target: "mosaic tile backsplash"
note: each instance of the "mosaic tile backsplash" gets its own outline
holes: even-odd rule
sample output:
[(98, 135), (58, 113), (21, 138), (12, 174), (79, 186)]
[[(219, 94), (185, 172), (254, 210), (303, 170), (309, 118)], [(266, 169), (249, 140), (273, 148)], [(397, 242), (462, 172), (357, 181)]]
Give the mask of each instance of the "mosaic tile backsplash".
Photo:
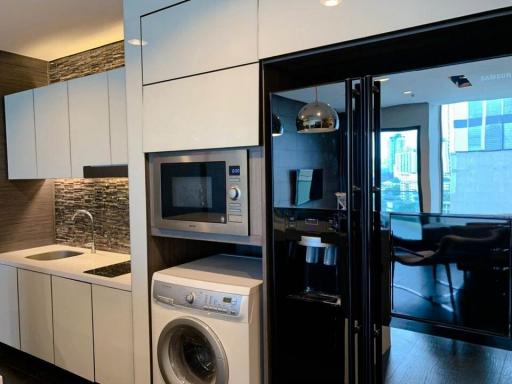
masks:
[(57, 243), (82, 247), (91, 242), (90, 220), (85, 216), (80, 214), (73, 223), (72, 217), (76, 210), (83, 209), (89, 210), (95, 219), (96, 249), (130, 254), (128, 178), (111, 178), (109, 179), (67, 179), (55, 180), (54, 186), (55, 192), (55, 226)]
[(120, 41), (55, 60), (49, 62), (48, 67), (48, 77), (50, 83), (59, 82), (103, 72), (124, 66), (124, 41)]

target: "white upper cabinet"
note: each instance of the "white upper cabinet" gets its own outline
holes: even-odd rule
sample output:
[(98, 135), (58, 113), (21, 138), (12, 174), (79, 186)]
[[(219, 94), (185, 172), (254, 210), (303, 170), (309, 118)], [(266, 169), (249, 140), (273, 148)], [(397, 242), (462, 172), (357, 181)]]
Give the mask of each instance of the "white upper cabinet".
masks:
[(386, 0), (360, 0), (354, 1), (342, 0), (340, 5), (332, 7), (327, 7), (321, 4), (319, 0), (259, 0), (259, 58), (266, 58), (279, 55), (375, 35), (485, 11), (510, 6), (510, 0), (452, 0), (448, 1), (440, 0)]
[(39, 88), (34, 90), (35, 127), (36, 131), (36, 144), (38, 164), (38, 178), (44, 179), (49, 178), (67, 178), (71, 177), (71, 157), (69, 123), (68, 100), (68, 91), (66, 82), (62, 82)]
[(125, 68), (121, 68), (107, 72), (108, 77), (109, 99), (110, 129), (111, 163), (116, 165), (128, 163), (128, 153), (126, 111), (126, 95), (125, 72)]
[(258, 60), (257, 48), (258, 12), (258, 0), (192, 0), (177, 4), (141, 18), (142, 41), (146, 44), (142, 46), (143, 68), (143, 84), (148, 84), (254, 62)]
[(26, 91), (6, 96), (5, 101), (6, 136), (7, 144), (8, 166), (8, 175), (9, 179), (33, 179), (37, 178), (36, 138), (35, 130), (34, 115), (34, 99), (32, 90)]
[(248, 146), (255, 146), (259, 144), (259, 64), (243, 66), (156, 84), (144, 87), (143, 102), (143, 144), (144, 152), (153, 152)]
[(61, 82), (15, 94), (6, 96), (5, 101), (9, 179), (44, 179), (78, 177), (83, 177), (83, 166), (128, 164), (125, 71), (123, 67), (114, 70), (65, 82)]
[(83, 177), (83, 166), (106, 165), (111, 165), (109, 117), (109, 101), (107, 73), (100, 73), (95, 75), (75, 79), (68, 82), (71, 149), (72, 177)]

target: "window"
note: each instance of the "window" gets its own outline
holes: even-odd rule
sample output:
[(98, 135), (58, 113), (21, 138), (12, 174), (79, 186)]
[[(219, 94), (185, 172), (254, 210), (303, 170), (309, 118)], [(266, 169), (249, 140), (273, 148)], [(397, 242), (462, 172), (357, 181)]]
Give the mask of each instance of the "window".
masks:
[(420, 212), (419, 173), (419, 152), (418, 147), (419, 131), (419, 127), (410, 127), (412, 128), (394, 129), (382, 129), (380, 142), (381, 144), (381, 200), (383, 212)]
[(442, 106), (442, 151), (443, 173), (442, 195), (443, 201), (443, 213), (462, 214), (486, 214), (507, 215), (512, 213), (512, 201), (506, 193), (512, 189), (512, 177), (508, 177), (512, 160), (512, 98), (495, 99), (447, 104)]

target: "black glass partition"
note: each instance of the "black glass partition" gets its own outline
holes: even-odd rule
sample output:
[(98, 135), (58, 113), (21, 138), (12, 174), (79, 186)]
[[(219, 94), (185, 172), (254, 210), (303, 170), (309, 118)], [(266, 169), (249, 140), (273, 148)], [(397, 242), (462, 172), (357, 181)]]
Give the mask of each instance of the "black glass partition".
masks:
[(509, 336), (510, 315), (511, 220), (492, 217), (431, 214), (400, 214), (390, 213), (392, 281), (392, 310), (394, 315), (422, 321), (438, 323), (451, 327), (458, 327), (501, 336)]

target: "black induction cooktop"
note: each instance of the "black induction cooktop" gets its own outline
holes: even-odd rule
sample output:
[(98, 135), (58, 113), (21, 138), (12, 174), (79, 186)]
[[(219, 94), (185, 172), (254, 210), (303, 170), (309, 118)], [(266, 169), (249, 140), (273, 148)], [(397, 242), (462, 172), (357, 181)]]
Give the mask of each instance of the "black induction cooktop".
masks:
[(105, 277), (112, 278), (117, 277), (126, 274), (131, 273), (131, 261), (123, 262), (102, 267), (90, 270), (83, 272), (86, 273)]

